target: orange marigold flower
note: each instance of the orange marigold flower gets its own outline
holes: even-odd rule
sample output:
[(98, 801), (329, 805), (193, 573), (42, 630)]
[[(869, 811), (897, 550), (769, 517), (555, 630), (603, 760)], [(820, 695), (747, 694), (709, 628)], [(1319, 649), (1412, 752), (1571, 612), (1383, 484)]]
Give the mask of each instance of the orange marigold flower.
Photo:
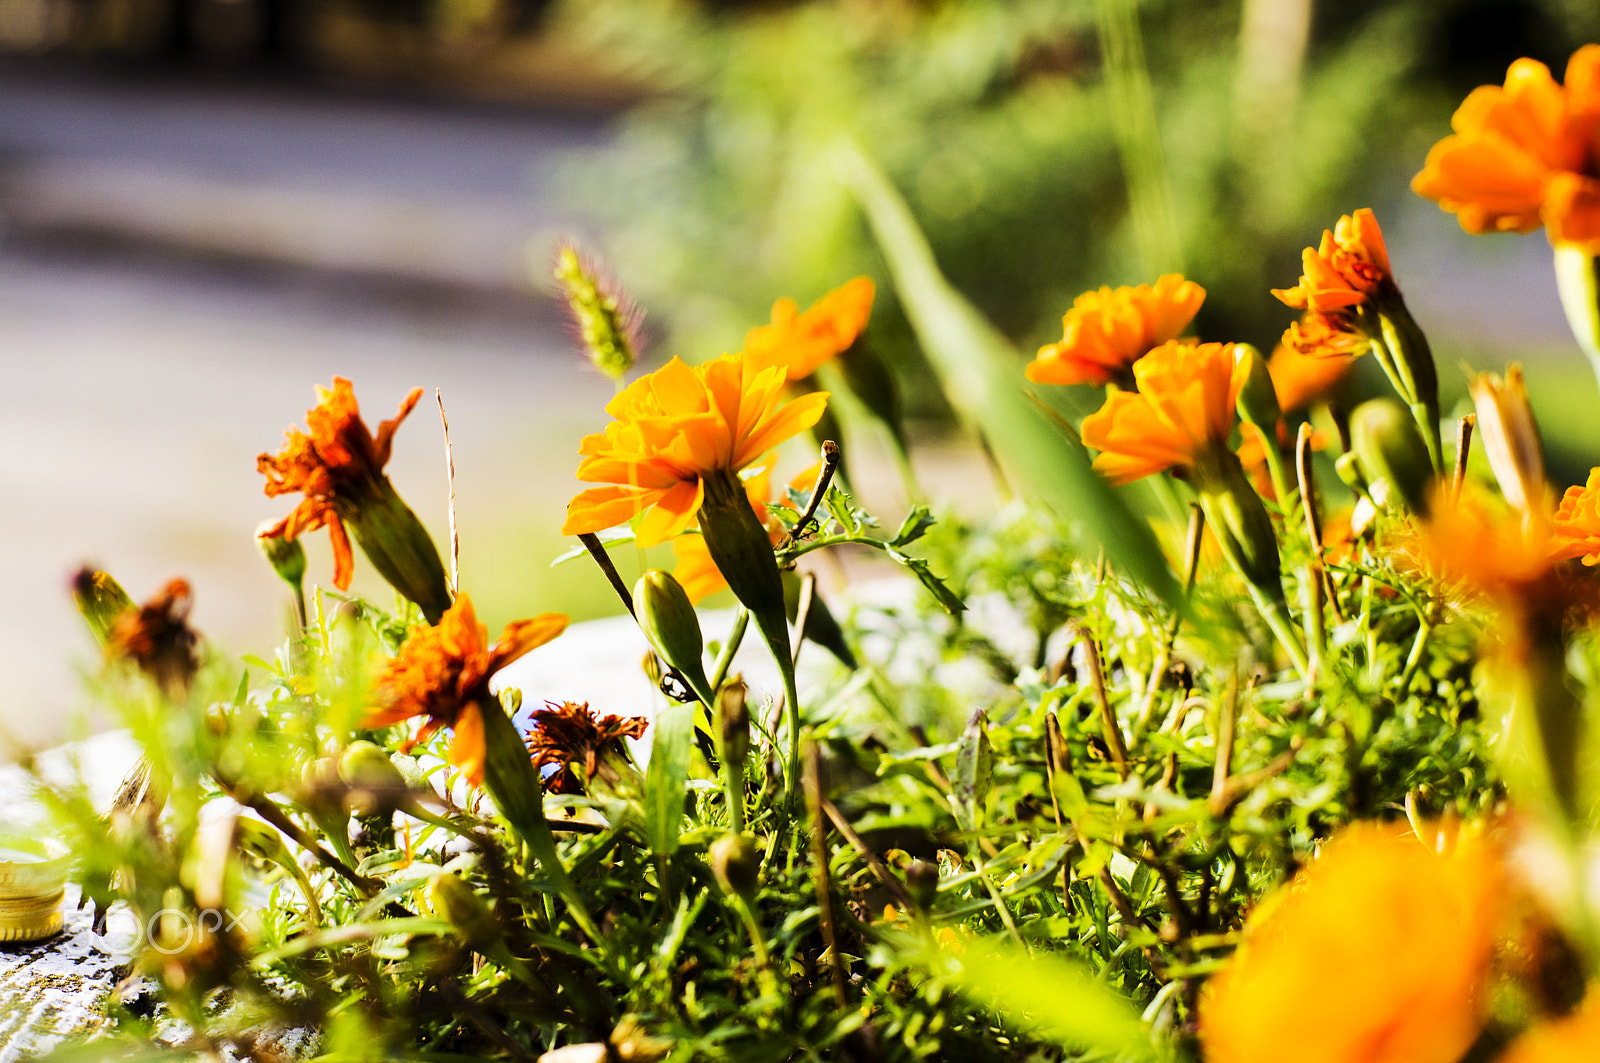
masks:
[[(605, 756), (628, 756), (622, 739), (642, 737), (650, 721), (641, 717), (598, 716), (587, 705), (568, 701), (563, 703), (546, 702), (547, 708), (532, 715), (532, 726), (524, 737), (534, 764), (542, 772), (547, 793), (578, 794), (586, 792), (588, 783), (600, 771)], [(573, 771), (574, 765), (581, 766), (581, 774)], [(542, 770), (548, 767), (554, 769), (546, 773)]]
[(744, 352), (754, 363), (762, 366), (779, 365), (785, 368), (788, 380), (792, 382), (812, 375), (819, 367), (850, 348), (868, 324), (875, 296), (875, 285), (870, 277), (860, 276), (829, 292), (802, 313), (793, 299), (781, 298), (773, 306), (771, 324), (752, 328), (745, 337)]
[(1355, 356), (1334, 351), (1310, 356), (1298, 349), (1285, 344), (1279, 346), (1270, 357), (1268, 367), (1280, 408), (1285, 414), (1308, 407), (1326, 397), (1345, 377), (1355, 364)]
[(1113, 289), (1106, 287), (1079, 295), (1063, 318), (1063, 340), (1041, 347), (1035, 360), (1026, 367), (1027, 378), (1035, 383), (1103, 385), (1114, 380), (1125, 380), (1130, 367), (1156, 347), (1180, 337), (1197, 314), (1205, 298), (1205, 289), (1175, 273), (1161, 276), (1155, 284)]
[(1322, 313), (1334, 312), (1367, 303), (1377, 298), (1395, 294), (1398, 290), (1392, 276), (1383, 235), (1372, 211), (1363, 207), (1350, 215), (1342, 216), (1332, 231), (1324, 231), (1319, 249), (1305, 248), (1302, 254), (1303, 272), (1297, 287), (1271, 292), (1281, 301), (1294, 308)]
[(1432, 146), (1422, 171), (1412, 180), (1412, 189), (1455, 215), (1468, 232), (1503, 231), (1527, 232), (1544, 225), (1553, 244), (1577, 244), (1590, 254), (1600, 252), (1600, 45), (1588, 44), (1577, 50), (1568, 61), (1564, 86), (1557, 84), (1545, 64), (1523, 57), (1510, 65), (1503, 86), (1482, 85), (1469, 94), (1452, 117), (1453, 133)]
[(308, 434), (293, 426), (288, 429), (284, 448), (275, 456), (264, 453), (258, 456), (258, 471), (266, 476), (265, 494), (271, 497), (291, 493), (303, 493), (304, 498), (286, 518), (260, 534), (265, 538), (295, 539), (302, 532), (328, 527), (335, 561), (334, 584), (342, 590), (349, 588), (353, 569), (353, 555), (344, 523), (352, 518), (354, 506), (379, 492), (376, 485), (390, 456), (393, 434), (420, 399), (423, 389), (414, 388), (401, 403), (395, 417), (380, 423), (376, 436), (370, 433), (361, 417), (350, 380), (335, 376), (332, 391), (317, 386), (318, 405), (307, 413)]
[(188, 623), (193, 601), (190, 584), (182, 578), (169, 580), (160, 593), (140, 607), (123, 612), (111, 625), (105, 649), (109, 657), (128, 660), (153, 680), (174, 695), (184, 692), (198, 669), (198, 661), (195, 652), (198, 636)]
[(1536, 1025), (1512, 1043), (1505, 1053), (1498, 1057), (1497, 1063), (1569, 1063), (1579, 1060), (1600, 1058), (1600, 1001), (1592, 991), (1590, 996), (1575, 1014)]
[(1236, 399), (1247, 369), (1236, 358), (1233, 344), (1210, 343), (1197, 345), (1172, 341), (1154, 349), (1132, 366), (1138, 393), (1121, 391), (1110, 394), (1102, 408), (1082, 421), (1081, 431), (1084, 444), (1102, 452), (1094, 459), (1093, 467), (1114, 484), (1124, 484), (1173, 467), (1191, 468), (1215, 448), (1225, 448), (1233, 427)]
[(470, 598), (462, 593), (435, 626), (417, 626), (382, 672), (375, 687), (379, 704), (364, 721), (367, 727), (386, 727), (420, 715), (427, 720), (406, 744), (408, 749), (449, 725), (454, 733), (448, 758), (476, 785), (482, 781), (486, 754), (481, 703), (490, 697), (489, 680), (501, 668), (561, 634), (568, 624), (568, 616), (552, 612), (508, 624), (497, 643), (488, 645), (487, 628), (478, 622)]
[(1584, 565), (1589, 566), (1600, 564), (1600, 468), (1592, 469), (1586, 485), (1569, 487), (1562, 497), (1553, 521), (1552, 534), (1554, 556), (1561, 559), (1581, 558)]
[(1296, 1061), (1308, 1063), (1456, 1063), (1475, 1040), (1485, 1019), (1487, 981), (1502, 909), (1503, 871), (1493, 846), (1481, 836), (1463, 835), (1443, 854), (1423, 845), (1404, 825), (1362, 824), (1345, 829), (1289, 884), (1263, 902), (1247, 923), (1244, 941), (1227, 968), (1207, 983), (1200, 1000), (1200, 1034), (1207, 1063), (1277, 1063), (1292, 1044)]
[(637, 531), (642, 546), (656, 545), (686, 529), (693, 521), (706, 493), (701, 479), (710, 473), (738, 473), (786, 439), (812, 426), (822, 416), (829, 394), (817, 391), (787, 402), (780, 401), (786, 379), (782, 367), (761, 367), (742, 354), (725, 356), (692, 368), (675, 357), (664, 367), (633, 382), (605, 407), (615, 420), (603, 431), (583, 438), (577, 479), (609, 485), (585, 490), (571, 501), (562, 533), (571, 535), (596, 532), (625, 522), (649, 509)]

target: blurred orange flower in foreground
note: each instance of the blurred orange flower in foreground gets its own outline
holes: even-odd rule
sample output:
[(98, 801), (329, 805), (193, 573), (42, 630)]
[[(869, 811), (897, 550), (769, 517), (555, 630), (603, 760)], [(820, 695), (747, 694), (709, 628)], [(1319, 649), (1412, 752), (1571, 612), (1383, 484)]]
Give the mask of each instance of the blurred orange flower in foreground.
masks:
[(1225, 448), (1233, 427), (1236, 400), (1246, 374), (1232, 344), (1209, 343), (1197, 345), (1172, 341), (1150, 352), (1132, 366), (1138, 393), (1121, 391), (1110, 393), (1102, 409), (1084, 419), (1081, 429), (1083, 444), (1100, 451), (1092, 466), (1114, 484), (1124, 484), (1173, 467), (1189, 468), (1204, 460), (1209, 450)]
[(420, 715), (428, 719), (403, 748), (409, 749), (448, 725), (454, 732), (448, 758), (476, 785), (482, 782), (486, 752), (480, 702), (490, 697), (489, 680), (501, 668), (561, 634), (568, 624), (568, 616), (552, 612), (508, 624), (493, 647), (487, 643), (487, 628), (478, 622), (469, 596), (461, 594), (436, 625), (414, 628), (394, 659), (388, 661), (375, 686), (380, 706), (370, 713), (363, 725), (383, 728)]
[(289, 493), (304, 493), (304, 498), (287, 517), (261, 534), (263, 538), (295, 539), (300, 533), (328, 527), (335, 561), (334, 584), (341, 590), (349, 589), (353, 568), (353, 554), (343, 521), (351, 519), (351, 509), (378, 492), (376, 486), (390, 457), (393, 434), (421, 398), (422, 388), (414, 388), (401, 403), (394, 418), (381, 422), (374, 437), (361, 418), (350, 380), (335, 376), (332, 391), (317, 386), (318, 405), (306, 414), (309, 434), (291, 426), (283, 449), (275, 456), (264, 453), (258, 456), (258, 471), (266, 476), (265, 494), (271, 497)]
[(614, 419), (603, 432), (584, 437), (577, 479), (608, 485), (584, 490), (570, 502), (562, 534), (571, 535), (596, 532), (625, 522), (649, 509), (637, 531), (641, 546), (655, 545), (687, 529), (704, 499), (703, 476), (717, 472), (737, 474), (786, 439), (814, 425), (824, 412), (829, 394), (817, 391), (787, 402), (780, 401), (786, 379), (782, 367), (761, 367), (745, 355), (727, 355), (693, 368), (674, 357), (661, 369), (637, 379), (605, 406)]
[(1204, 302), (1205, 289), (1175, 273), (1159, 277), (1154, 286), (1104, 288), (1079, 295), (1063, 318), (1063, 340), (1041, 347), (1036, 358), (1026, 367), (1027, 378), (1035, 383), (1103, 385), (1114, 380), (1125, 380), (1129, 368), (1152, 349), (1183, 335)]
[(1563, 1063), (1600, 1058), (1600, 1002), (1590, 998), (1574, 1015), (1537, 1025), (1513, 1042), (1509, 1049), (1498, 1058), (1498, 1063)]
[(790, 383), (810, 376), (822, 365), (851, 347), (869, 322), (875, 294), (875, 285), (870, 277), (860, 276), (826, 294), (802, 313), (793, 299), (782, 298), (773, 305), (771, 324), (750, 329), (745, 338), (744, 351), (753, 363), (762, 367), (776, 365), (784, 367)]
[(1524, 57), (1511, 64), (1503, 86), (1481, 85), (1466, 97), (1452, 118), (1453, 135), (1445, 137), (1430, 150), (1423, 169), (1412, 181), (1413, 190), (1453, 213), (1468, 232), (1529, 231), (1544, 225), (1553, 244), (1577, 244), (1590, 254), (1600, 252), (1600, 45), (1588, 44), (1577, 50), (1567, 64), (1564, 86), (1556, 83), (1545, 64)]
[(1443, 854), (1429, 849), (1403, 824), (1356, 824), (1334, 837), (1300, 875), (1262, 903), (1247, 924), (1244, 941), (1227, 968), (1207, 983), (1200, 1001), (1200, 1034), (1207, 1063), (1276, 1063), (1290, 1056), (1299, 1063), (1457, 1063), (1478, 1035), (1485, 1014), (1486, 983), (1501, 911), (1502, 873), (1494, 847), (1483, 837), (1464, 834)]
[(1600, 468), (1592, 469), (1586, 485), (1569, 487), (1562, 497), (1553, 521), (1552, 536), (1555, 555), (1563, 559), (1581, 558), (1585, 566), (1600, 564)]

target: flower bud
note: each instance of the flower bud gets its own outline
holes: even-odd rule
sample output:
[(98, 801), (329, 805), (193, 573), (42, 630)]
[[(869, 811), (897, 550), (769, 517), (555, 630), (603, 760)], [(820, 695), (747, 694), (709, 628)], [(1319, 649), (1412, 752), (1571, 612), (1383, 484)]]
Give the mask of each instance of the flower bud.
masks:
[(940, 876), (939, 869), (936, 864), (923, 860), (917, 860), (912, 863), (905, 873), (907, 889), (913, 902), (925, 911), (931, 907), (936, 899)]
[(1399, 404), (1390, 399), (1381, 398), (1362, 403), (1350, 417), (1352, 445), (1360, 471), (1374, 493), (1387, 492), (1387, 497), (1377, 501), (1401, 505), (1422, 518), (1428, 515), (1428, 493), (1434, 477), (1434, 466), (1427, 446), (1415, 422)]
[(635, 364), (639, 313), (628, 298), (615, 290), (612, 283), (582, 258), (572, 244), (566, 243), (558, 249), (554, 274), (560, 285), (574, 327), (592, 363), (604, 374), (619, 382)]
[(455, 875), (442, 872), (432, 876), (426, 889), (427, 902), (434, 915), (450, 922), (468, 946), (475, 949), (481, 949), (498, 939), (501, 932), (498, 922), (488, 907), (467, 883)]
[(298, 538), (293, 539), (269, 534), (277, 522), (268, 521), (257, 527), (256, 542), (263, 555), (278, 576), (293, 588), (298, 589), (302, 586), (307, 566), (305, 551)]
[(1238, 343), (1234, 346), (1239, 363), (1248, 365), (1248, 373), (1237, 398), (1237, 409), (1242, 419), (1259, 428), (1271, 439), (1276, 438), (1276, 427), (1282, 416), (1276, 390), (1265, 359), (1257, 348), (1247, 343)]
[(633, 601), (636, 618), (647, 639), (664, 660), (683, 675), (696, 694), (704, 698), (709, 697), (709, 682), (705, 674), (702, 658), (704, 644), (697, 614), (681, 584), (668, 571), (650, 570), (640, 577), (634, 586)]
[(1236, 456), (1226, 449), (1218, 449), (1204, 465), (1195, 466), (1195, 487), (1209, 527), (1230, 563), (1238, 573), (1269, 600), (1282, 603), (1284, 597), (1276, 532), (1259, 496), (1251, 485)]
[(288, 857), (286, 846), (277, 830), (265, 823), (248, 816), (240, 816), (235, 823), (235, 842), (241, 850), (248, 852), (263, 860), (276, 864), (282, 864)]
[(744, 487), (733, 472), (715, 471), (702, 477), (703, 499), (698, 515), (704, 540), (710, 556), (738, 600), (751, 612), (774, 655), (780, 658), (780, 667), (787, 665), (789, 636), (785, 611), (783, 584), (769, 534), (752, 508)]
[(738, 768), (737, 775), (742, 778), (743, 766), (748, 756), (750, 741), (750, 723), (747, 704), (748, 687), (740, 675), (735, 675), (727, 680), (716, 695), (716, 718), (719, 726), (721, 739), (721, 756), (726, 762)]
[(1504, 379), (1493, 373), (1478, 374), (1471, 382), (1469, 388), (1476, 407), (1476, 427), (1492, 470), (1507, 501), (1519, 511), (1544, 513), (1548, 509), (1547, 488), (1541, 438), (1527, 395), (1520, 363), (1508, 365)]
[(118, 582), (107, 573), (85, 566), (74, 577), (72, 587), (74, 602), (98, 644), (105, 646), (119, 617), (135, 608), (135, 603)]
[(365, 555), (382, 577), (401, 595), (418, 606), (430, 624), (436, 624), (453, 602), (443, 564), (433, 540), (419, 519), (399, 495), (385, 475), (374, 477), (370, 492), (353, 492), (350, 501), (340, 500), (338, 508)]
[(408, 791), (406, 780), (384, 750), (369, 741), (359, 740), (349, 745), (338, 760), (338, 776), (350, 789), (345, 801), (351, 810), (362, 815), (392, 811), (404, 798)]
[(713, 873), (724, 890), (743, 899), (748, 903), (752, 900), (759, 882), (760, 864), (760, 854), (753, 842), (747, 835), (730, 833), (722, 836), (712, 845), (708, 854)]

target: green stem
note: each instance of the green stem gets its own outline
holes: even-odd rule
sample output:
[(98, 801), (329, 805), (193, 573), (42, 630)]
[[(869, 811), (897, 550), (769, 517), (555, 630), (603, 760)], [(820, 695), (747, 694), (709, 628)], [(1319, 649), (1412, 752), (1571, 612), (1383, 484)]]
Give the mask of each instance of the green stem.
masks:
[(1308, 677), (1310, 668), (1306, 650), (1299, 640), (1284, 600), (1280, 598), (1270, 598), (1252, 583), (1249, 589), (1261, 614), (1279, 642), (1288, 654), (1302, 680)]
[(710, 689), (713, 695), (720, 690), (726, 678), (732, 662), (740, 647), (746, 633), (750, 617), (749, 610), (740, 604), (737, 609), (733, 626), (719, 654), (709, 681)]

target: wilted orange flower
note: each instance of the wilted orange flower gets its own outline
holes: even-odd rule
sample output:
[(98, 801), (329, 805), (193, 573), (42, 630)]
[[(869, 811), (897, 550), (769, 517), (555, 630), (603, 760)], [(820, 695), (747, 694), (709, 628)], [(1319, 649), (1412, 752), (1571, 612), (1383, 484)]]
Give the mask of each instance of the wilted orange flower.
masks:
[(1592, 993), (1576, 1013), (1560, 1019), (1539, 1024), (1514, 1041), (1504, 1054), (1498, 1057), (1497, 1063), (1563, 1063), (1600, 1058), (1600, 1004)]
[(153, 680), (171, 692), (182, 693), (199, 667), (195, 649), (199, 637), (187, 622), (193, 603), (190, 584), (180, 577), (169, 581), (160, 593), (140, 607), (123, 613), (112, 623), (106, 645), (108, 657), (127, 659)]
[[(650, 722), (642, 717), (597, 716), (587, 705), (568, 701), (563, 703), (547, 702), (545, 710), (534, 713), (531, 728), (524, 737), (534, 764), (542, 772), (546, 791), (565, 794), (584, 794), (588, 783), (600, 769), (602, 756), (627, 754), (622, 739), (642, 737)], [(582, 765), (581, 777), (572, 770), (574, 765)], [(551, 766), (555, 769), (544, 775), (543, 769)]]
[(1205, 986), (1200, 1003), (1200, 1034), (1207, 1063), (1279, 1063), (1290, 1044), (1297, 1063), (1456, 1063), (1477, 1037), (1485, 1017), (1486, 983), (1500, 919), (1503, 874), (1493, 846), (1480, 836), (1463, 835), (1443, 854), (1426, 847), (1403, 825), (1358, 824), (1338, 834), (1294, 881), (1263, 902), (1247, 924), (1244, 942), (1228, 966)]
[(414, 388), (401, 403), (395, 417), (380, 423), (376, 436), (372, 435), (361, 418), (350, 380), (335, 376), (332, 391), (317, 386), (318, 405), (307, 413), (308, 434), (291, 426), (283, 449), (275, 456), (264, 453), (258, 456), (258, 471), (266, 476), (265, 492), (270, 498), (289, 493), (304, 493), (304, 498), (287, 517), (261, 534), (263, 538), (295, 539), (300, 533), (328, 527), (335, 561), (334, 583), (340, 590), (348, 589), (353, 571), (353, 554), (343, 522), (352, 518), (351, 507), (373, 494), (390, 455), (393, 434), (421, 397), (422, 388)]
[(1154, 348), (1181, 336), (1198, 312), (1206, 296), (1203, 287), (1176, 274), (1159, 277), (1154, 286), (1104, 288), (1079, 295), (1063, 318), (1063, 340), (1041, 347), (1035, 360), (1026, 367), (1027, 378), (1035, 383), (1063, 384), (1089, 383), (1099, 385), (1125, 378), (1130, 367)]
[(743, 355), (728, 355), (692, 368), (675, 357), (664, 367), (633, 382), (605, 407), (615, 420), (602, 432), (584, 437), (577, 479), (609, 485), (587, 489), (571, 500), (562, 533), (570, 535), (596, 532), (625, 522), (649, 509), (638, 529), (638, 540), (643, 547), (657, 544), (683, 531), (694, 519), (704, 497), (703, 476), (717, 472), (734, 474), (750, 465), (782, 441), (815, 424), (825, 410), (827, 392), (814, 392), (787, 402), (779, 401), (786, 379), (782, 367), (759, 367)]
[(1600, 564), (1600, 468), (1592, 469), (1586, 485), (1569, 487), (1562, 497), (1555, 515), (1551, 534), (1554, 554), (1559, 559), (1581, 558), (1584, 565), (1589, 566)]
[(762, 366), (778, 365), (785, 367), (788, 381), (797, 381), (813, 374), (819, 367), (851, 347), (868, 323), (875, 295), (875, 285), (871, 278), (862, 275), (829, 292), (802, 313), (793, 299), (781, 298), (773, 306), (771, 324), (750, 329), (745, 338), (744, 351), (754, 364)]
[[(702, 536), (691, 532), (672, 540), (677, 563), (672, 573), (683, 588), (692, 604), (697, 604), (705, 598), (727, 588), (728, 584), (713, 560)], [(766, 507), (773, 501), (770, 482), (772, 469), (776, 462), (776, 454), (772, 453), (763, 463), (758, 472), (742, 480), (749, 502), (767, 530), (774, 546), (780, 545), (787, 533), (783, 525)], [(789, 487), (806, 491), (815, 483), (821, 463), (817, 462), (792, 479)]]
[(1545, 64), (1524, 57), (1511, 64), (1503, 86), (1482, 85), (1469, 94), (1452, 117), (1453, 135), (1445, 137), (1430, 150), (1423, 169), (1412, 181), (1413, 190), (1453, 213), (1468, 232), (1530, 231), (1544, 224), (1553, 243), (1581, 245), (1588, 254), (1600, 253), (1600, 45), (1588, 44), (1574, 52), (1567, 65), (1564, 86), (1557, 84)]
[(1327, 396), (1344, 378), (1356, 363), (1353, 354), (1341, 354), (1336, 351), (1319, 352), (1317, 356), (1311, 356), (1287, 345), (1280, 345), (1269, 358), (1268, 367), (1280, 408), (1285, 414), (1305, 408)]
[(508, 624), (493, 647), (487, 643), (487, 628), (478, 622), (469, 597), (462, 593), (436, 625), (414, 628), (397, 655), (384, 668), (374, 688), (380, 705), (367, 716), (365, 727), (387, 727), (418, 715), (428, 718), (405, 748), (426, 740), (446, 725), (454, 732), (449, 758), (475, 785), (482, 781), (486, 753), (481, 703), (490, 697), (489, 680), (497, 671), (531, 650), (556, 638), (567, 627), (568, 616), (552, 612)]
[(1113, 483), (1122, 484), (1175, 467), (1191, 468), (1215, 448), (1225, 448), (1233, 427), (1237, 395), (1244, 382), (1247, 368), (1238, 362), (1233, 344), (1210, 343), (1197, 345), (1173, 341), (1156, 348), (1132, 365), (1138, 393), (1120, 391), (1110, 394), (1101, 409), (1083, 420), (1081, 431), (1084, 444), (1100, 451), (1092, 466)]
[(1298, 286), (1285, 290), (1274, 289), (1272, 293), (1289, 307), (1326, 314), (1357, 306), (1397, 292), (1381, 230), (1372, 211), (1364, 207), (1349, 215), (1341, 217), (1333, 230), (1324, 232), (1319, 249), (1305, 248), (1302, 254), (1303, 273)]

